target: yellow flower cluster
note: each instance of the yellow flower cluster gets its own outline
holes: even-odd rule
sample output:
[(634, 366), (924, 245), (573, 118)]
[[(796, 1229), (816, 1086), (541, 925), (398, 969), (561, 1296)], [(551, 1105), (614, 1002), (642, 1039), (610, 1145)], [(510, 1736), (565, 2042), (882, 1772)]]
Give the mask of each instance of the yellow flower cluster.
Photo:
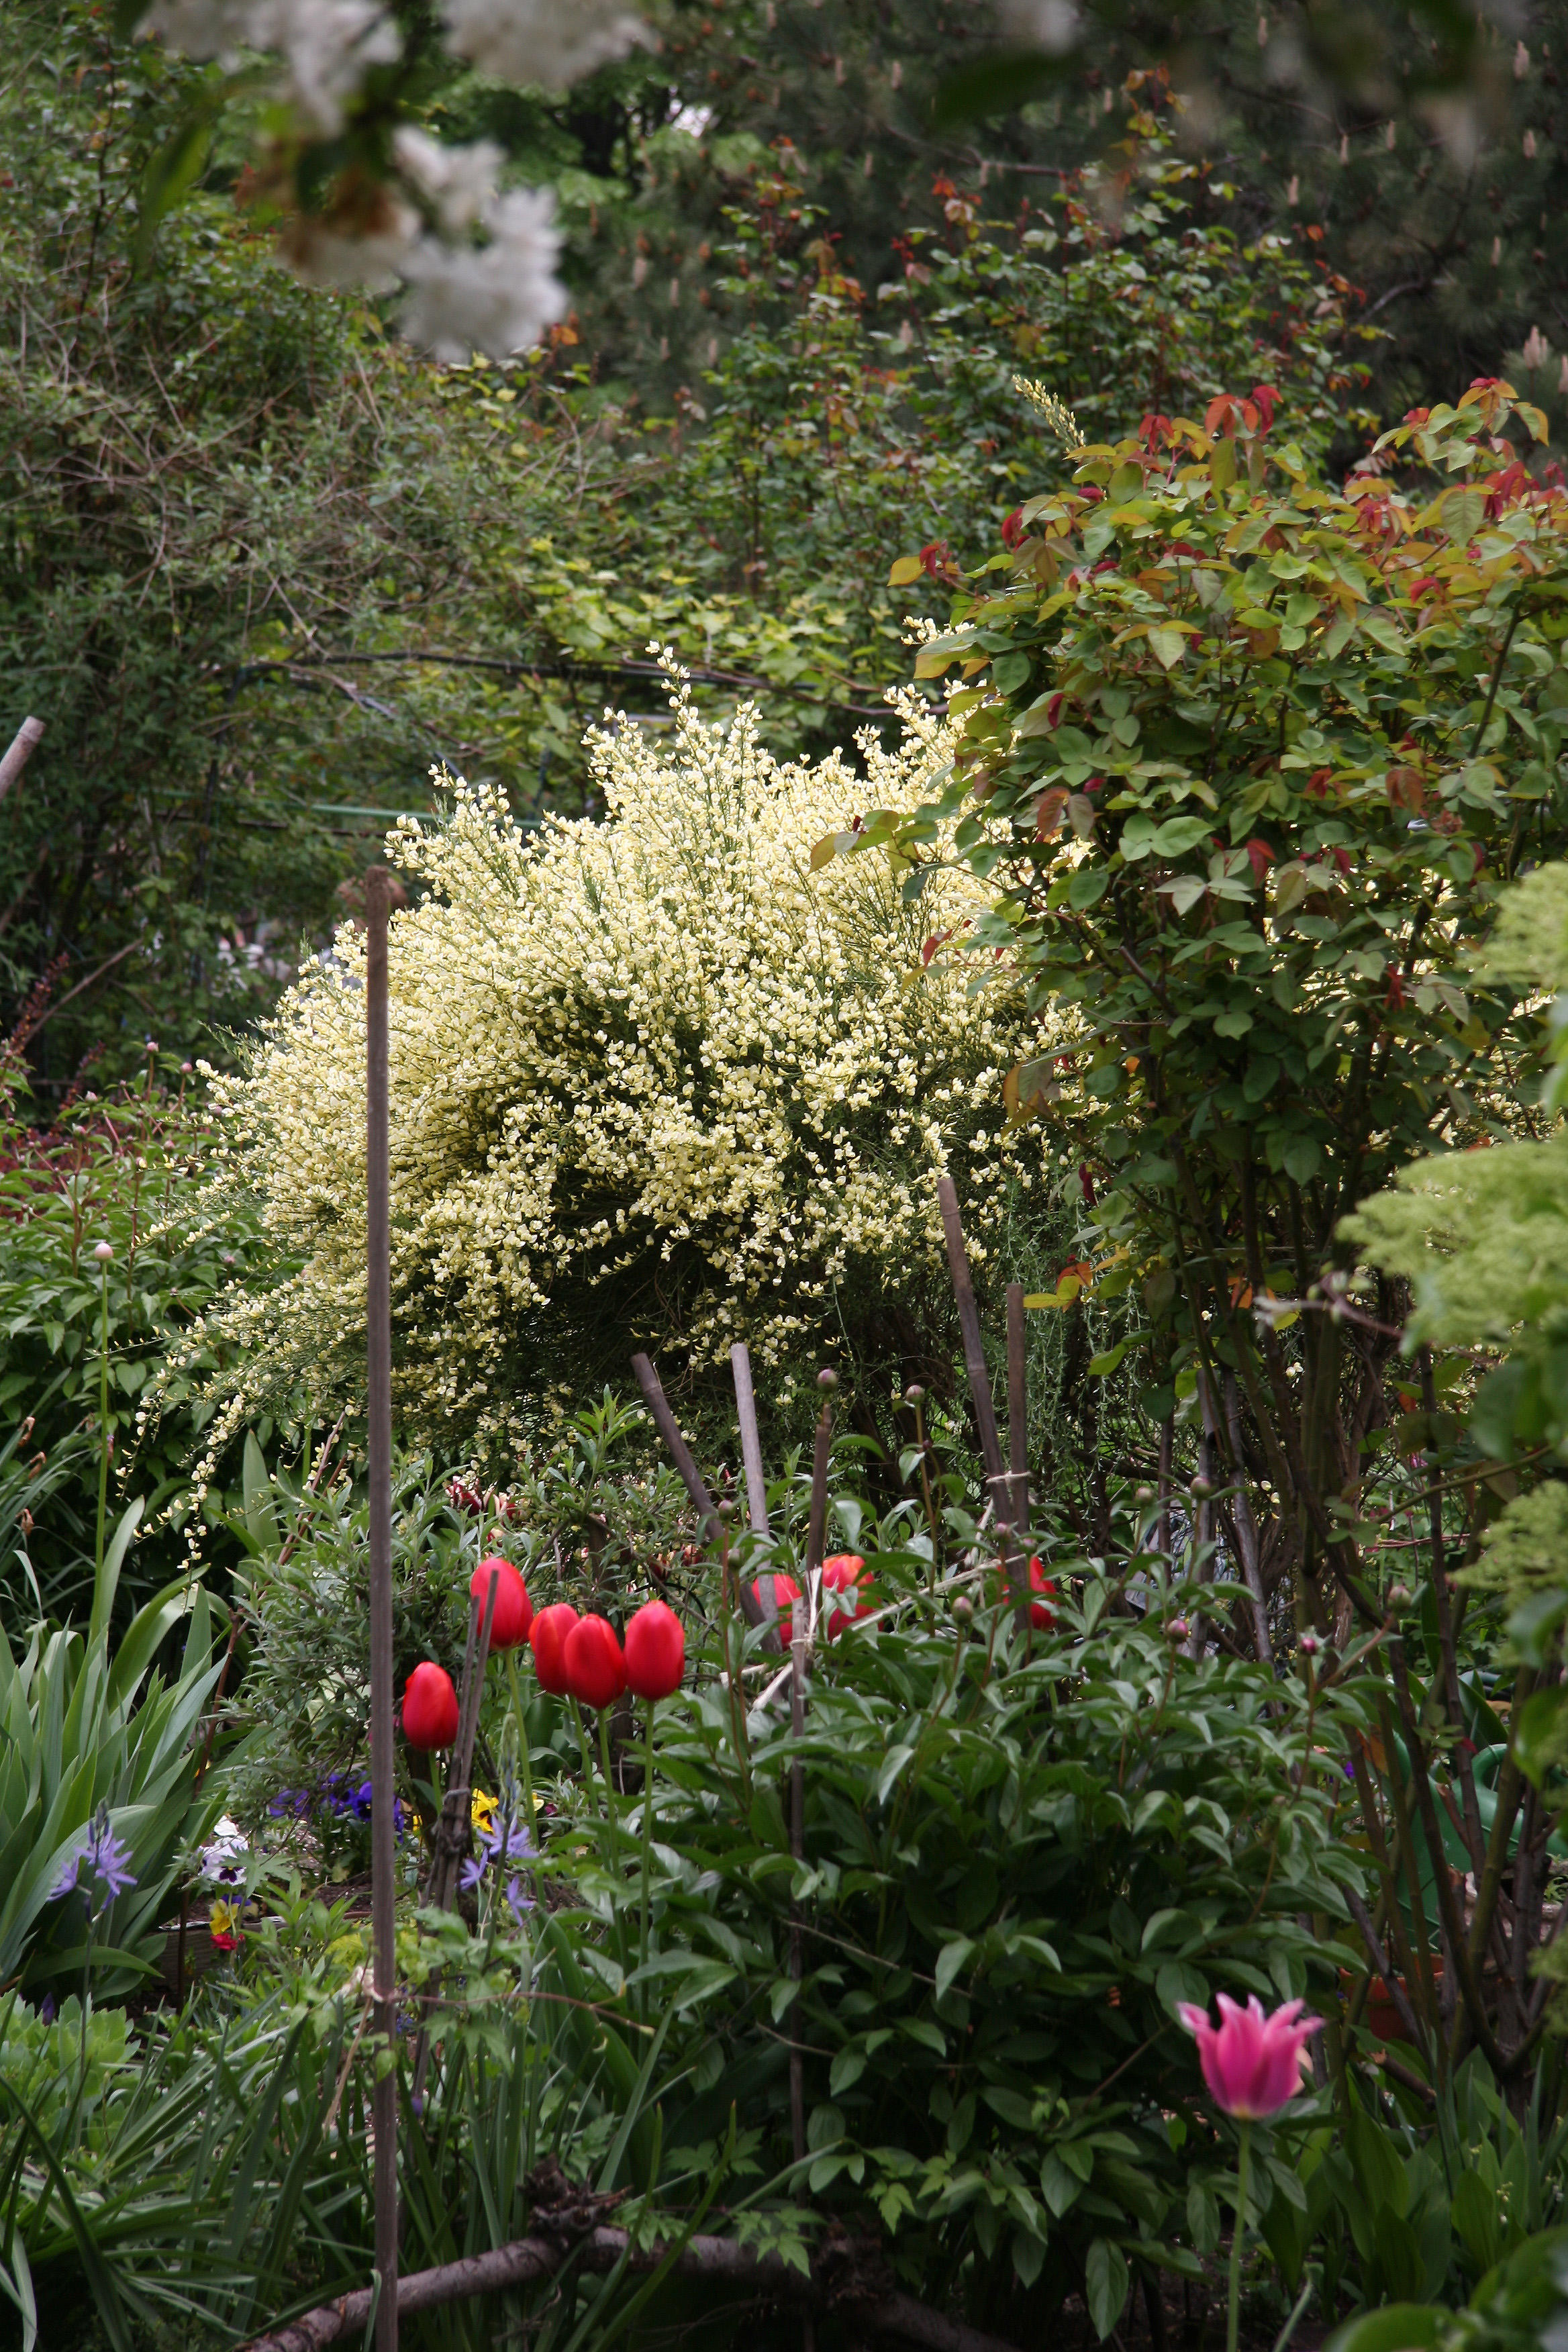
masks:
[[(640, 1344), (710, 1362), (742, 1336), (787, 1396), (791, 1366), (842, 1323), (845, 1286), (899, 1295), (941, 1268), (935, 1175), (954, 1174), (977, 1257), (1021, 1188), (1041, 1183), (1038, 1131), (1006, 1127), (1003, 1078), (1041, 1038), (1005, 964), (982, 980), (959, 951), (984, 898), (969, 874), (935, 865), (920, 896), (906, 895), (909, 870), (878, 847), (812, 868), (813, 845), (869, 809), (913, 809), (952, 757), (953, 730), (915, 695), (900, 698), (898, 748), (861, 738), (862, 776), (837, 752), (817, 764), (779, 765), (758, 742), (751, 714), (709, 728), (673, 668), (669, 732), (612, 718), (590, 747), (604, 816), (521, 829), (498, 794), (458, 783), (445, 826), (402, 822), (392, 853), (423, 895), (394, 920), (390, 953), (395, 1381), (403, 1427), (431, 1439), (505, 1425), (521, 1398), (565, 1394), (589, 1374), (584, 1334), (621, 1369)], [(301, 1378), (318, 1401), (363, 1379), (365, 1222), (363, 942), (346, 929), (290, 991), (241, 1078), (216, 1082), (236, 1172), (258, 1189), (267, 1223), (299, 1271), (267, 1292), (232, 1297), (209, 1337), (237, 1347), (252, 1403)]]

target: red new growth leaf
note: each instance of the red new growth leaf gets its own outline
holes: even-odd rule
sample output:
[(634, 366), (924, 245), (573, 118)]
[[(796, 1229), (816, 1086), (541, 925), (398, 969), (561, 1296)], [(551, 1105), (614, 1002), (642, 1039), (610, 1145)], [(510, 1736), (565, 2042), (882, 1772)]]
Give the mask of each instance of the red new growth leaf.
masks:
[(1255, 836), (1247, 842), (1247, 853), (1252, 866), (1255, 881), (1260, 886), (1269, 866), (1275, 862), (1276, 854), (1270, 845), (1259, 837)]

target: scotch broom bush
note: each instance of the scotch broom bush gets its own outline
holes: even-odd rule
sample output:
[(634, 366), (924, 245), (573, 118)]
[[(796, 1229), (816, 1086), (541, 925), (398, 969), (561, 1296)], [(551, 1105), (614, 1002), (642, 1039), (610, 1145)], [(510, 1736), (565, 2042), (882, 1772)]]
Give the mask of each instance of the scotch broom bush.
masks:
[[(395, 855), (425, 897), (395, 920), (391, 947), (394, 1284), (397, 1406), (410, 1440), (439, 1442), (501, 1427), (519, 1400), (539, 1403), (602, 1370), (618, 1379), (639, 1343), (700, 1368), (745, 1336), (783, 1405), (824, 1349), (925, 1370), (932, 1320), (948, 1312), (933, 1179), (952, 1169), (979, 1255), (1035, 1192), (1041, 1139), (1007, 1131), (1001, 1081), (1023, 1045), (1021, 993), (1003, 965), (979, 988), (931, 953), (932, 933), (961, 931), (986, 910), (986, 892), (959, 868), (910, 904), (899, 855), (812, 866), (811, 848), (859, 804), (912, 809), (933, 790), (952, 747), (947, 720), (915, 695), (902, 698), (897, 750), (863, 736), (864, 781), (836, 753), (816, 765), (779, 765), (758, 742), (751, 713), (711, 730), (695, 716), (683, 674), (672, 668), (673, 735), (658, 740), (616, 718), (590, 747), (605, 815), (520, 830), (498, 794), (458, 784), (445, 828), (404, 821)], [(257, 1383), (353, 1394), (363, 1359), (363, 1010), (360, 943), (347, 931), (301, 974), (238, 1080), (217, 1082), (236, 1181), (254, 1187), (288, 1273), (272, 1287), (237, 1287), (220, 1318), (248, 1366), (232, 1416), (261, 1402)]]

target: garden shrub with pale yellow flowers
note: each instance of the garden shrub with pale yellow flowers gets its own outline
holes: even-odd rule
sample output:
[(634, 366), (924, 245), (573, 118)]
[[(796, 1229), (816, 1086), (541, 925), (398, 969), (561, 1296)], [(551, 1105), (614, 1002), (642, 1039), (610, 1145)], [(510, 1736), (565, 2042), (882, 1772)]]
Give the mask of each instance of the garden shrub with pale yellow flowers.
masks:
[[(671, 1373), (721, 1362), (743, 1337), (783, 1406), (827, 1350), (915, 1376), (950, 1308), (934, 1186), (944, 1169), (957, 1180), (976, 1258), (1026, 1230), (1043, 1192), (1040, 1130), (1008, 1128), (1002, 1088), (1026, 1034), (1021, 990), (1004, 961), (980, 984), (943, 950), (985, 908), (982, 887), (961, 869), (932, 873), (918, 897), (896, 856), (813, 863), (813, 849), (866, 809), (915, 808), (951, 757), (949, 722), (916, 695), (902, 698), (898, 748), (862, 739), (862, 777), (837, 753), (816, 765), (776, 763), (744, 712), (727, 730), (708, 727), (672, 670), (672, 733), (612, 719), (591, 747), (604, 816), (520, 829), (497, 793), (458, 783), (445, 826), (404, 820), (391, 849), (417, 901), (394, 919), (390, 948), (395, 1373), (401, 1425), (426, 1443), (501, 1430), (516, 1412), (626, 1374), (631, 1350), (648, 1346)], [(214, 1079), (226, 1118), (230, 1182), (253, 1189), (286, 1274), (271, 1286), (236, 1287), (206, 1336), (225, 1338), (248, 1387), (228, 1403), (236, 1417), (300, 1383), (317, 1401), (356, 1391), (363, 1364), (364, 1137), (363, 943), (348, 929), (301, 973), (237, 1079)]]

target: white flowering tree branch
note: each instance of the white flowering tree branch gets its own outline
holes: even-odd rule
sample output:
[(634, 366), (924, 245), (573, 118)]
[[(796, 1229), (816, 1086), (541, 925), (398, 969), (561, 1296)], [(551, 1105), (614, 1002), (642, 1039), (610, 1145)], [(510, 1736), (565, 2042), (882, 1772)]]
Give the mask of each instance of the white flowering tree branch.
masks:
[[(416, 120), (416, 91), (426, 86), (431, 37), (405, 32), (380, 0), (120, 0), (117, 26), (217, 68), (235, 91), (256, 89), (258, 71), (276, 102), (265, 150), (252, 176), (255, 194), (284, 215), (277, 241), (279, 258), (308, 284), (404, 292), (397, 317), (403, 332), (443, 360), (466, 361), (475, 351), (500, 361), (530, 349), (568, 307), (557, 272), (560, 242), (551, 191), (500, 188), (501, 151), (489, 141), (456, 147), (435, 140)], [(646, 27), (616, 0), (447, 0), (439, 37), (449, 55), (500, 79), (555, 91), (649, 39)], [(174, 186), (175, 173), (154, 173), (148, 185), (149, 220), (155, 218), (158, 185)], [(215, 93), (202, 96), (202, 119), (211, 121)], [(192, 125), (183, 124), (174, 144), (188, 142)]]

